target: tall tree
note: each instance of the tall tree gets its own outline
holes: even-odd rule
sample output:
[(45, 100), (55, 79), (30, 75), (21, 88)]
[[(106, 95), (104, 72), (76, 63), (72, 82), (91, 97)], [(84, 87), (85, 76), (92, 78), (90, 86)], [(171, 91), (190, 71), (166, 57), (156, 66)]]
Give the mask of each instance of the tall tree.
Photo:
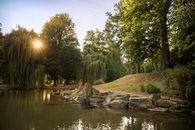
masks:
[(106, 75), (106, 58), (105, 56), (107, 52), (106, 51), (106, 46), (105, 41), (103, 35), (103, 33), (98, 30), (94, 31), (96, 32), (92, 31), (88, 31), (83, 44), (84, 45), (83, 50), (83, 84), (84, 82), (88, 82), (92, 83), (97, 80), (100, 79), (105, 79)]
[(68, 84), (75, 83), (75, 81), (77, 81), (81, 76), (81, 72), (80, 74), (82, 67), (81, 67), (82, 65), (81, 64), (82, 58), (80, 50), (78, 48), (71, 46), (68, 46), (64, 47), (64, 48), (60, 50), (60, 63), (62, 67), (62, 76), (65, 80), (65, 83)]
[(104, 30), (103, 30), (105, 42), (107, 47), (106, 49), (108, 53), (106, 56), (107, 58), (106, 66), (107, 70), (107, 76), (106, 81), (112, 81), (118, 78), (122, 75), (123, 70), (122, 55), (122, 48), (121, 50), (122, 42), (122, 35), (120, 30), (119, 19), (117, 15), (112, 15), (111, 13), (107, 13), (108, 18), (106, 22)]
[[(54, 86), (56, 86), (58, 84), (56, 83), (59, 78), (63, 76), (63, 70), (69, 70), (67, 69), (63, 69), (63, 67), (60, 61), (63, 60), (65, 60), (61, 54), (63, 54), (62, 51), (63, 49), (65, 52), (65, 48), (68, 46), (71, 46), (76, 48), (78, 44), (78, 40), (77, 40), (74, 28), (74, 24), (68, 14), (64, 13), (66, 14), (56, 14), (55, 16), (51, 17), (51, 19), (45, 23), (42, 32), (42, 36), (45, 40), (48, 46), (45, 61), (44, 63), (46, 67), (46, 73), (49, 74), (54, 81)], [(70, 58), (72, 57), (67, 57)]]
[[(12, 30), (12, 32), (11, 33), (6, 35), (4, 44), (3, 48), (5, 61), (4, 75), (4, 79), (6, 83), (12, 85), (16, 85), (24, 88), (36, 85), (36, 82), (38, 82), (38, 78), (40, 78), (40, 76), (33, 76), (39, 74), (36, 72), (40, 72), (41, 71), (36, 71), (38, 67), (38, 63), (37, 62), (38, 58), (35, 54), (34, 48), (32, 47), (32, 43), (35, 38), (37, 38), (37, 34), (33, 31), (28, 31), (24, 28), (18, 26), (16, 30)], [(41, 73), (38, 73), (42, 75), (41, 79), (45, 75)], [(43, 81), (44, 80), (40, 81), (43, 82)]]
[(175, 1), (172, 10), (172, 18), (171, 25), (172, 25), (170, 37), (171, 47), (173, 48), (171, 52), (171, 54), (173, 61), (173, 65), (183, 65), (187, 66), (191, 68), (195, 68), (195, 21), (195, 1), (191, 0), (185, 1), (186, 0), (182, 1)]
[(153, 11), (154, 3), (151, 2), (153, 1), (127, 0), (121, 0), (119, 4), (117, 5), (120, 24), (122, 32), (122, 37), (124, 50), (124, 54), (127, 66), (130, 68), (129, 72), (132, 73), (132, 70), (136, 70), (137, 73), (144, 71), (142, 70), (141, 69), (141, 65), (144, 64), (145, 60), (147, 60), (153, 58), (157, 52), (158, 52), (160, 47), (159, 43), (160, 41), (160, 37), (158, 34), (160, 33), (158, 23), (159, 20), (155, 11)]
[(154, 11), (156, 11), (158, 15), (160, 24), (161, 40), (162, 45), (163, 59), (164, 65), (168, 67), (171, 67), (170, 53), (168, 39), (168, 24), (167, 26), (168, 20), (168, 16), (173, 0), (165, 0), (161, 1), (155, 1), (154, 7)]
[[(128, 51), (132, 53), (130, 55), (131, 59), (133, 55), (137, 56), (134, 58), (141, 58), (139, 62), (137, 60), (136, 62), (143, 64), (145, 60), (151, 59), (153, 57), (157, 54), (161, 53), (158, 53), (160, 48), (161, 48), (163, 66), (169, 67), (171, 66), (170, 55), (169, 45), (168, 41), (170, 15), (170, 11), (172, 4), (172, 0), (157, 1), (155, 0), (151, 1), (145, 0), (121, 0), (119, 4), (118, 5), (120, 18), (122, 29), (124, 33), (123, 38), (124, 42), (132, 48), (135, 48)], [(129, 60), (134, 62), (134, 59)], [(160, 45), (158, 44), (161, 43)], [(139, 64), (138, 67), (139, 69)]]

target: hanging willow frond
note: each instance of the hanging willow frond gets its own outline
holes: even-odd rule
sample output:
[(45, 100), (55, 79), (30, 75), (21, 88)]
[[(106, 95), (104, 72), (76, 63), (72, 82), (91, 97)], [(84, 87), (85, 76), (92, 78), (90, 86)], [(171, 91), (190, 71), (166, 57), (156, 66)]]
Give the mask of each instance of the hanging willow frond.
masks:
[(32, 39), (38, 36), (37, 35), (36, 33), (27, 31), (25, 28), (18, 27), (18, 29), (14, 30), (9, 34), (5, 37), (5, 46), (4, 48), (5, 58), (6, 56), (5, 61), (6, 65), (5, 66), (6, 74), (4, 74), (7, 84), (14, 85), (16, 85), (24, 88), (32, 86), (36, 81), (40, 82), (39, 79), (42, 79), (43, 75), (43, 67), (38, 66), (37, 61), (34, 55), (32, 54), (34, 53), (32, 47)]
[(97, 80), (100, 79), (105, 79), (106, 75), (106, 63), (105, 65), (106, 61), (105, 63), (106, 58), (105, 56), (98, 54), (94, 54), (96, 53), (88, 55), (85, 57), (84, 68), (85, 68), (84, 71), (85, 75), (84, 79), (86, 79), (86, 81), (92, 83)]

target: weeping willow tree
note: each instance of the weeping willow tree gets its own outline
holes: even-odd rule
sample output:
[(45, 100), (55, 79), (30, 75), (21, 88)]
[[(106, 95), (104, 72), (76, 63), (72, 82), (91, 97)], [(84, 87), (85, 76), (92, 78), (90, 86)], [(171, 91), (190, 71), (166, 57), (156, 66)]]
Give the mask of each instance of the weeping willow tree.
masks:
[(89, 54), (84, 57), (84, 61), (83, 68), (84, 66), (83, 73), (83, 83), (86, 82), (92, 83), (97, 80), (100, 79), (105, 79), (106, 77), (106, 60), (105, 56), (95, 53), (97, 54)]
[(97, 80), (101, 79), (105, 80), (106, 78), (106, 60), (107, 62), (106, 54), (107, 54), (106, 50), (106, 46), (104, 38), (103, 33), (98, 30), (94, 31), (90, 30), (92, 31), (88, 31), (86, 36), (85, 37), (83, 45), (84, 45), (83, 50), (83, 59), (84, 57), (83, 63), (84, 61), (83, 65), (84, 69), (83, 70), (83, 84), (84, 82), (88, 82), (92, 83)]
[(5, 64), (4, 69), (4, 80), (7, 84), (22, 87), (24, 88), (32, 86), (33, 84), (44, 76), (42, 70), (41, 71), (39, 70), (44, 68), (42, 68), (38, 67), (38, 61), (35, 50), (34, 49), (32, 45), (32, 41), (36, 38), (37, 38), (37, 34), (33, 31), (28, 31), (24, 28), (18, 26), (16, 30), (12, 30), (12, 32), (11, 33), (6, 35), (5, 37), (4, 48)]

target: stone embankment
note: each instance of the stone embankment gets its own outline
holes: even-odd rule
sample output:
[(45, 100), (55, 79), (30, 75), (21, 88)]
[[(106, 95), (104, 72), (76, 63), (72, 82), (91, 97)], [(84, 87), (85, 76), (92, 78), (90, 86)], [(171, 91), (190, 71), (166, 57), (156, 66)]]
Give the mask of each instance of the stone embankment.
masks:
[(62, 97), (64, 101), (76, 103), (78, 103), (87, 108), (96, 107), (103, 107), (116, 108), (129, 109), (144, 110), (160, 112), (185, 112), (189, 111), (190, 103), (186, 100), (179, 99), (173, 98), (164, 98), (159, 94), (155, 94), (148, 96), (150, 97), (138, 96), (132, 96), (127, 94), (125, 95), (119, 95), (115, 93), (110, 92), (106, 92), (102, 93), (92, 87), (90, 84), (86, 83), (85, 85), (78, 88), (74, 90), (68, 90), (62, 91), (58, 93)]

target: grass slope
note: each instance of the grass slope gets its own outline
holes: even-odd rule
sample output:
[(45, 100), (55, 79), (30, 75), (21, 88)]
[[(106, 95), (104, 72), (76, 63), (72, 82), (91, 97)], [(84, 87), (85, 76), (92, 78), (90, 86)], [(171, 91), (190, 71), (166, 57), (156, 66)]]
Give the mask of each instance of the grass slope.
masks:
[(123, 94), (128, 93), (132, 95), (147, 95), (147, 94), (140, 92), (140, 85), (143, 84), (151, 83), (157, 86), (161, 86), (161, 75), (159, 73), (155, 72), (156, 73), (147, 73), (135, 74), (127, 75), (114, 81), (107, 83), (94, 86), (94, 87), (100, 91), (109, 91)]

